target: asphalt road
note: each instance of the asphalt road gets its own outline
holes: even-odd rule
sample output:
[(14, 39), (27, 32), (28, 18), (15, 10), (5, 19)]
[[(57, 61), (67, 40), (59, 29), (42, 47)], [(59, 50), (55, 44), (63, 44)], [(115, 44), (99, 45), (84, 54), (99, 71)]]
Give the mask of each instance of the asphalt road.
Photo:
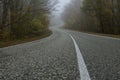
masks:
[(89, 73), (91, 80), (120, 80), (120, 40), (111, 38), (96, 36), (78, 32), (66, 30), (55, 28), (51, 28), (53, 32), (53, 34), (52, 35), (48, 37), (43, 39), (30, 42), (13, 46), (8, 47), (4, 48), (0, 48), (0, 80), (81, 80), (80, 75), (77, 58), (77, 55), (75, 49), (74, 44), (70, 36), (68, 35), (72, 35), (81, 51), (81, 53), (83, 57)]

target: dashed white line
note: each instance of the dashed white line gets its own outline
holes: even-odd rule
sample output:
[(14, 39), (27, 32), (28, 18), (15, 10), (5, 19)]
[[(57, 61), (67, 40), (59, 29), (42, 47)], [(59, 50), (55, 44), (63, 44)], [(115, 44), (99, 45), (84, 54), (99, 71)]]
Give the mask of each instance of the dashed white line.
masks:
[(81, 80), (91, 80), (89, 73), (86, 66), (83, 58), (80, 50), (74, 38), (70, 35), (70, 36), (72, 39), (75, 46), (75, 51), (76, 49), (78, 63), (80, 75)]

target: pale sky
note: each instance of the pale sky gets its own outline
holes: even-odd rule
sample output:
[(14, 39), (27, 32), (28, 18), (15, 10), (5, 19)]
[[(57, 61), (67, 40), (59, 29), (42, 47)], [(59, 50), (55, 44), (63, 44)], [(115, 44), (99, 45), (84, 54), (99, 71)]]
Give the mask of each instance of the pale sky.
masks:
[(69, 0), (58, 0), (59, 4), (58, 2), (56, 9), (58, 10), (56, 11), (54, 11), (53, 14), (57, 14), (61, 13), (64, 9), (65, 5), (66, 5), (71, 1)]
[(59, 25), (63, 24), (63, 21), (61, 20), (61, 16), (60, 16), (65, 7), (65, 5), (66, 5), (71, 1), (69, 0), (58, 0), (59, 2), (57, 5), (56, 9), (58, 10), (52, 12), (51, 20), (51, 24)]
[(59, 4), (58, 8), (61, 12), (64, 8), (66, 4), (70, 2), (70, 0), (59, 0), (59, 2), (58, 6)]

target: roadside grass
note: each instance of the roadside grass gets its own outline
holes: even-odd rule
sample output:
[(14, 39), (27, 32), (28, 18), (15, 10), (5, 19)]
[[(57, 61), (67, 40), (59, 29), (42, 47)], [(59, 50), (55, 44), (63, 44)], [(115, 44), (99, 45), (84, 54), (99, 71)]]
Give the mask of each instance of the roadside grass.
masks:
[(67, 28), (63, 26), (62, 29), (67, 29), (80, 32), (90, 34), (94, 35), (103, 36), (115, 38), (120, 38), (120, 34), (116, 35), (114, 34), (110, 34), (100, 33), (94, 32), (82, 31), (74, 29), (68, 28)]
[(96, 35), (109, 37), (116, 38), (120, 38), (120, 34), (117, 35), (113, 34), (107, 34), (101, 33), (91, 32), (87, 32), (79, 31), (81, 32), (91, 34)]
[(33, 41), (37, 40), (50, 36), (52, 33), (52, 31), (48, 30), (47, 31), (39, 35), (25, 38), (12, 40), (4, 41), (0, 41), (0, 48), (11, 46), (19, 44)]

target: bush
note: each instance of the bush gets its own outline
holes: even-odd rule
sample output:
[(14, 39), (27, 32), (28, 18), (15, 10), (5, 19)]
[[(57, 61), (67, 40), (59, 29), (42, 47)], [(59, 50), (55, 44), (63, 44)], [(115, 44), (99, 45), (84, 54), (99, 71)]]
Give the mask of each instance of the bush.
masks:
[(5, 41), (10, 39), (10, 35), (9, 31), (2, 32), (4, 31), (0, 30), (0, 40), (4, 40)]
[(46, 25), (45, 25), (40, 21), (42, 20), (36, 19), (32, 19), (34, 20), (29, 21), (31, 20), (25, 20), (13, 25), (12, 32), (13, 35), (11, 35), (15, 37), (13, 38), (20, 38), (23, 37), (21, 38), (32, 36), (39, 35), (47, 29)]
[(31, 22), (31, 29), (30, 33), (34, 34), (37, 35), (35, 34), (40, 34), (42, 32), (46, 29), (44, 25), (43, 25), (39, 19), (33, 19)]
[(4, 38), (2, 39), (7, 38), (16, 39), (29, 37), (32, 36), (40, 35), (44, 33), (48, 28), (48, 22), (49, 22), (46, 16), (44, 15), (40, 15), (40, 16), (36, 18), (34, 17), (33, 19), (29, 13), (27, 13), (21, 18), (23, 19), (17, 20), (17, 19), (10, 22), (14, 24), (11, 24), (11, 32), (9, 33), (6, 31), (4, 31), (4, 34), (1, 30), (0, 33), (0, 37), (1, 39)]

